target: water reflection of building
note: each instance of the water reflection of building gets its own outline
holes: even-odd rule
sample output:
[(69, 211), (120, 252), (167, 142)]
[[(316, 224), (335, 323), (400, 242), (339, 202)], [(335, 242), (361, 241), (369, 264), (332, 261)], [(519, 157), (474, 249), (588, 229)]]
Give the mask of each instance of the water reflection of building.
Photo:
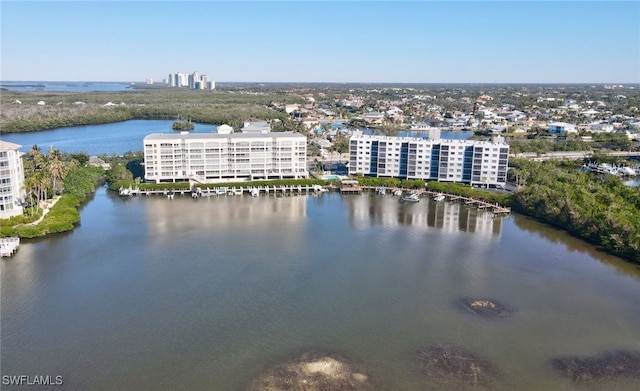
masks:
[(501, 235), (502, 219), (493, 217), (491, 212), (478, 210), (474, 207), (465, 205), (461, 203), (445, 202), (435, 202), (425, 199), (416, 204), (408, 204), (389, 197), (362, 197), (352, 198), (350, 205), (350, 216), (353, 223), (357, 228), (366, 228), (372, 225), (380, 225), (390, 227), (402, 225), (410, 225), (418, 229), (438, 228), (446, 232), (454, 233), (460, 231), (481, 234), (487, 236), (497, 236)]
[(236, 196), (223, 196), (205, 197), (195, 200), (188, 197), (178, 197), (172, 200), (159, 197), (151, 197), (142, 199), (145, 205), (151, 233), (160, 235), (198, 230), (214, 231), (237, 227), (268, 226), (281, 228), (287, 226), (295, 227), (295, 223), (303, 221), (307, 214), (307, 196), (302, 195), (286, 196), (271, 196), (258, 197)]

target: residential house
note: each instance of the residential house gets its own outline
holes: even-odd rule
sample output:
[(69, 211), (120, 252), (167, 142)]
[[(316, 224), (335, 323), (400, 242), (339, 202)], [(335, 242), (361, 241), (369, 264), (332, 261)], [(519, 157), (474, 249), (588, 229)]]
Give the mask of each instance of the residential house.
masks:
[(269, 123), (265, 121), (253, 121), (245, 121), (241, 130), (242, 133), (266, 134), (271, 132), (271, 127)]
[(364, 119), (366, 123), (373, 124), (381, 124), (383, 121), (385, 117), (384, 113), (378, 112), (369, 112), (364, 115)]
[(552, 134), (565, 134), (570, 133), (577, 134), (577, 130), (575, 125), (567, 123), (561, 122), (553, 122), (548, 125), (548, 132)]
[(589, 129), (595, 132), (601, 132), (610, 133), (614, 131), (614, 126), (613, 124), (605, 123), (595, 123), (597, 124), (592, 124)]

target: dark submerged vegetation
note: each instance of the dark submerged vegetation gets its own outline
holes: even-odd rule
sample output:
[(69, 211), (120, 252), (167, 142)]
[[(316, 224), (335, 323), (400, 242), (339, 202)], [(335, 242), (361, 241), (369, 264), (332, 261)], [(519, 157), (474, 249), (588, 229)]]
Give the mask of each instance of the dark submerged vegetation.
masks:
[(462, 308), (476, 315), (488, 318), (499, 317), (505, 317), (512, 314), (512, 309), (497, 301), (490, 299), (485, 299), (465, 297), (460, 300)]
[(437, 383), (444, 389), (465, 389), (469, 388), (480, 389), (491, 389), (497, 380), (498, 372), (495, 366), (490, 362), (459, 346), (453, 346), (431, 345), (433, 346), (420, 347), (415, 353), (415, 360), (418, 366), (426, 375), (431, 380)]
[(551, 363), (554, 369), (564, 376), (577, 383), (602, 380), (610, 380), (621, 377), (640, 377), (640, 351), (635, 351), (619, 350), (615, 351), (606, 352), (596, 356), (566, 356), (553, 358)]
[(309, 351), (291, 359), (276, 364), (267, 370), (250, 384), (247, 388), (248, 391), (268, 390), (277, 391), (283, 390), (300, 391), (366, 391), (379, 389), (374, 386), (369, 377), (354, 361), (342, 355), (326, 353), (315, 351)]

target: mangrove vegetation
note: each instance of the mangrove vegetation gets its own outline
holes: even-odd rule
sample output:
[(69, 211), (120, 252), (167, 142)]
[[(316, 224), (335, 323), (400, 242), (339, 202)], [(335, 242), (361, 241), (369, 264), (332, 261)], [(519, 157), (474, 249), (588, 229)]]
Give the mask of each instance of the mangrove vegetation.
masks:
[(2, 91), (2, 114), (0, 118), (0, 133), (38, 131), (70, 126), (110, 123), (135, 119), (149, 119), (172, 120), (179, 118), (188, 118), (194, 122), (208, 124), (227, 124), (239, 130), (248, 118), (271, 120), (277, 123), (273, 130), (293, 130), (299, 124), (291, 119), (285, 111), (272, 106), (272, 102), (300, 103), (303, 99), (276, 91), (253, 93), (242, 91), (205, 91), (181, 89), (145, 89), (116, 92), (71, 93), (42, 91), (30, 92)]
[(46, 154), (35, 144), (23, 158), (24, 163), (26, 196), (24, 215), (0, 220), (0, 237), (15, 236), (23, 238), (32, 238), (71, 230), (80, 220), (79, 207), (91, 193), (95, 191), (96, 185), (104, 175), (104, 171), (102, 167), (89, 164), (89, 157), (83, 154), (69, 154), (60, 152), (52, 148)]
[(513, 159), (514, 168), (510, 173), (522, 186), (514, 193), (512, 206), (515, 211), (534, 217), (546, 223), (567, 231), (573, 235), (596, 245), (609, 252), (636, 263), (640, 263), (640, 188), (625, 186), (619, 178), (609, 175), (596, 175), (579, 172), (578, 167), (572, 166), (565, 166), (555, 162), (539, 162), (521, 159)]

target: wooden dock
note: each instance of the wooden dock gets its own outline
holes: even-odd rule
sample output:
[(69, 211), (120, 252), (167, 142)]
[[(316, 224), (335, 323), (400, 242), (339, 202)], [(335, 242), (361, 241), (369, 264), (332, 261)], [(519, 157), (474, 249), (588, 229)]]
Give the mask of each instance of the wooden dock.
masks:
[[(157, 195), (164, 196), (171, 199), (175, 196), (186, 196), (195, 198), (215, 196), (248, 195), (252, 196), (269, 195), (289, 195), (294, 194), (326, 192), (330, 189), (335, 190), (339, 189), (332, 186), (325, 187), (318, 185), (294, 185), (286, 186), (282, 185), (278, 186), (253, 186), (227, 187), (223, 186), (211, 187), (196, 187), (192, 189), (185, 188), (181, 189), (164, 189), (142, 190), (137, 187), (120, 188), (120, 196), (148, 196)], [(392, 193), (399, 190), (402, 192), (416, 192), (421, 196), (427, 195), (433, 197), (442, 193), (447, 200), (454, 202), (460, 201), (469, 206), (474, 206), (481, 210), (489, 210), (497, 215), (510, 213), (512, 209), (500, 205), (483, 201), (468, 197), (432, 191), (424, 189), (419, 190), (394, 188), (395, 189), (385, 189)], [(364, 190), (378, 191), (380, 186), (360, 186), (356, 180), (346, 180), (341, 183), (339, 190), (342, 194), (355, 194), (360, 193)]]
[(362, 188), (356, 180), (343, 180), (341, 183), (340, 188), (340, 192), (343, 193), (360, 193), (362, 192)]
[(185, 188), (181, 189), (141, 189), (137, 187), (121, 188), (119, 191), (120, 196), (164, 196), (171, 199), (175, 196), (186, 196), (194, 198), (216, 196), (249, 195), (254, 196), (274, 194), (275, 195), (279, 194), (310, 193), (314, 193), (327, 191), (327, 189), (319, 185), (293, 185), (287, 186), (282, 185), (278, 186), (252, 186), (228, 187), (224, 186), (210, 187), (195, 187), (192, 189)]
[[(431, 197), (434, 197), (440, 194), (444, 195), (447, 200), (455, 202), (461, 201), (466, 205), (475, 207), (480, 210), (489, 210), (496, 215), (507, 214), (511, 213), (511, 208), (492, 203), (487, 202), (468, 197), (433, 191), (423, 189), (419, 190), (411, 189), (392, 189), (395, 190), (400, 190), (404, 192), (417, 192), (420, 196), (427, 195)], [(362, 189), (368, 190), (377, 191), (380, 186), (366, 186)]]
[(5, 238), (0, 238), (0, 257), (8, 257), (13, 256), (18, 249), (20, 244), (20, 238), (16, 237), (9, 237)]

